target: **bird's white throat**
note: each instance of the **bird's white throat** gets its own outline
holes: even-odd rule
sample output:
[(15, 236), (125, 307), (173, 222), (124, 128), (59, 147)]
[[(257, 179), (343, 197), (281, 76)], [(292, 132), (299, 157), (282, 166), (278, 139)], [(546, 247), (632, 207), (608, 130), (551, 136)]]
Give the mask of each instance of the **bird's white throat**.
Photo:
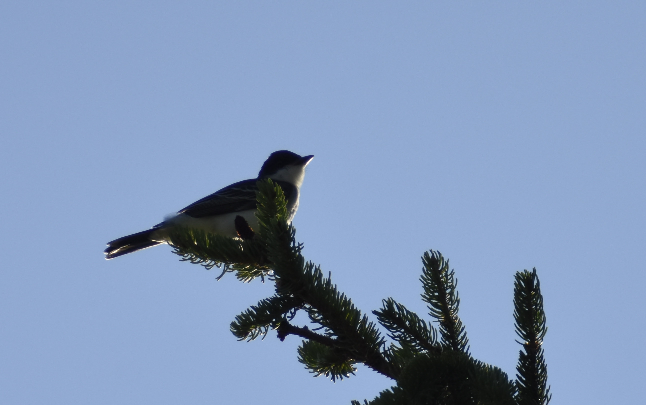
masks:
[(288, 182), (294, 185), (299, 188), (303, 182), (305, 171), (306, 166), (302, 165), (290, 165), (280, 169), (274, 174), (268, 177), (273, 180), (283, 181)]

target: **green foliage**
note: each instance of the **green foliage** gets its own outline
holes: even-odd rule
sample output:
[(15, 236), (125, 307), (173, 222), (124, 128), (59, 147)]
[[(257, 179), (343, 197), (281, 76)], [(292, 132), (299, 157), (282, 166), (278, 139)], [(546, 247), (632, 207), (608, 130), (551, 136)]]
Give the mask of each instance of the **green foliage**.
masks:
[(262, 278), (271, 275), (271, 266), (264, 253), (264, 249), (257, 239), (248, 240), (234, 239), (216, 234), (207, 233), (199, 229), (177, 228), (172, 230), (170, 237), (174, 252), (182, 257), (181, 261), (188, 261), (194, 264), (199, 264), (210, 270), (212, 267), (224, 268), (221, 276), (228, 272), (235, 272), (238, 279), (244, 282), (248, 282), (258, 277)]
[(333, 380), (347, 378), (356, 371), (354, 363), (344, 350), (314, 341), (310, 341), (304, 340), (298, 348), (298, 359), (303, 364), (317, 377), (322, 375)]
[(457, 291), (457, 280), (454, 276), (454, 271), (449, 269), (449, 262), (445, 260), (439, 252), (429, 251), (424, 253), (422, 259), (424, 267), (422, 275), (420, 279), (424, 289), (422, 296), (423, 301), (429, 304), (430, 315), (438, 320), (440, 327), (441, 341), (442, 345), (455, 351), (468, 352), (468, 341), (465, 328), (457, 315), (460, 302)]
[[(504, 372), (497, 368), (472, 359), (468, 354), (447, 350), (438, 356), (426, 355), (419, 356), (407, 366), (400, 376), (398, 385), (382, 392), (373, 401), (364, 401), (364, 405), (417, 405), (421, 404), (446, 405), (454, 404), (509, 405), (515, 404), (514, 397), (515, 387)], [(359, 401), (353, 401), (353, 405), (360, 405)]]
[[(270, 180), (258, 181), (259, 191), (257, 195), (259, 228), (253, 238), (245, 240), (227, 238), (189, 229), (176, 230), (171, 236), (175, 252), (185, 260), (210, 268), (216, 266), (223, 267), (223, 275), (232, 271), (238, 279), (246, 282), (256, 278), (267, 279), (275, 284), (275, 294), (242, 312), (231, 324), (231, 331), (239, 340), (253, 340), (275, 329), (281, 341), (292, 335), (304, 339), (298, 349), (298, 360), (316, 376), (324, 376), (334, 381), (354, 375), (358, 362), (394, 380), (396, 385), (382, 392), (368, 404), (547, 404), (550, 399), (542, 343), (546, 330), (537, 272), (517, 272), (514, 296), (516, 327), (523, 349), (520, 354), (517, 380), (513, 381), (499, 368), (484, 363), (471, 356), (465, 328), (458, 315), (460, 301), (454, 272), (439, 251), (424, 252), (421, 280), (423, 290), (420, 298), (428, 304), (430, 320), (426, 320), (391, 298), (383, 300), (381, 309), (374, 311), (380, 326), (387, 331), (390, 343), (381, 335), (380, 327), (360, 311), (333, 283), (330, 275), (324, 276), (321, 267), (305, 260), (302, 254), (303, 245), (296, 242), (294, 227), (286, 222), (287, 215), (285, 198), (281, 188)], [(290, 324), (299, 310), (307, 314), (314, 328)], [(439, 331), (434, 327), (432, 321), (437, 322)]]
[(506, 374), (499, 369), (473, 359), (467, 354), (450, 350), (445, 350), (439, 355), (426, 354), (418, 356), (406, 366), (399, 377), (397, 386), (383, 392), (376, 398), (368, 403), (372, 405), (395, 404), (446, 404), (484, 404), (499, 405), (514, 404), (514, 384), (510, 382)]
[[(281, 188), (269, 181), (259, 182), (258, 213), (260, 239), (265, 244), (267, 256), (273, 265), (277, 294), (296, 298), (303, 302), (303, 307), (312, 322), (322, 329), (324, 337), (335, 338), (332, 342), (336, 353), (342, 354), (338, 367), (326, 366), (324, 374), (336, 379), (346, 376), (346, 359), (362, 362), (382, 374), (390, 375), (391, 371), (380, 349), (385, 344), (376, 325), (368, 320), (343, 293), (339, 292), (329, 277), (324, 277), (320, 267), (306, 261), (301, 254), (302, 245), (295, 243), (295, 229), (286, 223), (285, 203)], [(316, 374), (320, 374), (320, 368), (315, 367), (309, 369)], [(314, 363), (303, 362), (307, 366)], [(343, 371), (337, 374), (338, 369)]]
[(422, 319), (416, 314), (406, 309), (403, 305), (398, 303), (391, 298), (384, 300), (382, 309), (377, 311), (373, 311), (382, 325), (390, 332), (389, 337), (400, 344), (411, 348), (419, 352), (425, 351), (432, 352), (440, 352), (441, 350), (437, 342), (437, 333), (434, 327)]
[(540, 283), (534, 268), (532, 272), (526, 271), (515, 273), (514, 304), (515, 331), (522, 341), (518, 342), (523, 346), (523, 350), (519, 352), (519, 361), (517, 367), (517, 402), (522, 405), (547, 404), (551, 398), (547, 384), (547, 371), (542, 344), (545, 335), (547, 331), (545, 314), (543, 308), (543, 300), (540, 290)]
[(237, 316), (230, 326), (231, 332), (240, 340), (253, 340), (260, 336), (264, 338), (270, 329), (277, 329), (283, 320), (291, 320), (295, 315), (297, 308), (302, 305), (302, 301), (289, 296), (275, 295), (269, 298), (261, 300), (257, 305), (251, 307)]

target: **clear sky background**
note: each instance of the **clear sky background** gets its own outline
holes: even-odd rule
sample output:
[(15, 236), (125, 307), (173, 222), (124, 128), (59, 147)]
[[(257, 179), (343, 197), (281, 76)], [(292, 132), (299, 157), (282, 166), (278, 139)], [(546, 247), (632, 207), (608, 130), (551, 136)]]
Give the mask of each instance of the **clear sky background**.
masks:
[(474, 356), (515, 376), (518, 351), (512, 316), (513, 275), (518, 270), (538, 268), (549, 328), (544, 346), (554, 404), (641, 403), (645, 376), (644, 255), (646, 248), (646, 3), (577, 1), (522, 4), (515, 2), (205, 2), (47, 2), (3, 1), (0, 5), (0, 217), (0, 393), (3, 404), (303, 404), (332, 404), (373, 397), (394, 383), (361, 366), (355, 376), (337, 383), (310, 375), (296, 360), (297, 337), (281, 343), (272, 332), (264, 341), (238, 342), (228, 330), (235, 315), (273, 292), (272, 284), (242, 284), (230, 276), (216, 282), (217, 271), (181, 262), (166, 245), (105, 262), (105, 242), (150, 227), (167, 215), (234, 181), (255, 177), (266, 156), (279, 148), (316, 156), (309, 166), (295, 223), (306, 258), (316, 262), (367, 314), (389, 295), (422, 314), (427, 312), (420, 298), (421, 254), (434, 248), (449, 258), (459, 280), (462, 314)]

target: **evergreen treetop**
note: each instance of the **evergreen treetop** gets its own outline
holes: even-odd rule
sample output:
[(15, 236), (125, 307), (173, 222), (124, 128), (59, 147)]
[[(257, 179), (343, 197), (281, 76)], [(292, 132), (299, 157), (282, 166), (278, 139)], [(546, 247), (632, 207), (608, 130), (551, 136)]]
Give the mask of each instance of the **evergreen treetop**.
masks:
[[(547, 383), (547, 373), (542, 344), (547, 329), (537, 270), (516, 272), (514, 288), (514, 308), (515, 328), (521, 344), (516, 379), (512, 380), (501, 369), (475, 359), (470, 352), (466, 330), (458, 315), (460, 301), (457, 292), (457, 280), (446, 259), (437, 251), (426, 251), (422, 257), (423, 269), (420, 279), (423, 288), (422, 299), (428, 306), (428, 321), (391, 298), (384, 299), (381, 308), (372, 312), (377, 318), (377, 324), (363, 313), (332, 283), (331, 276), (325, 276), (319, 266), (305, 260), (302, 254), (303, 245), (295, 241), (295, 227), (287, 223), (286, 201), (281, 188), (270, 180), (259, 180), (257, 193), (259, 229), (251, 230), (246, 223), (235, 221), (241, 238), (233, 239), (192, 229), (179, 229), (171, 235), (174, 252), (184, 260), (210, 268), (216, 266), (224, 269), (219, 278), (232, 271), (239, 280), (246, 282), (259, 278), (275, 283), (275, 293), (240, 313), (230, 325), (231, 332), (240, 340), (254, 340), (276, 329), (278, 338), (283, 340), (292, 335), (304, 339), (298, 349), (298, 360), (316, 376), (326, 376), (333, 381), (354, 375), (358, 362), (394, 380), (395, 385), (364, 404), (548, 404), (551, 397)], [(306, 313), (314, 327), (293, 325), (293, 319), (300, 310)]]

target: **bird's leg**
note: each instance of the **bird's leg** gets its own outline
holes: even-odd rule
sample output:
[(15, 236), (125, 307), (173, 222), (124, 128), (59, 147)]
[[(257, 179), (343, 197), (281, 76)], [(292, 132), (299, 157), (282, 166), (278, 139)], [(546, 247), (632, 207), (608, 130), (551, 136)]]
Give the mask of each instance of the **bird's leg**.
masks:
[(253, 229), (248, 224), (244, 217), (237, 215), (234, 221), (236, 231), (239, 237), (244, 240), (250, 240), (254, 238), (255, 233)]

